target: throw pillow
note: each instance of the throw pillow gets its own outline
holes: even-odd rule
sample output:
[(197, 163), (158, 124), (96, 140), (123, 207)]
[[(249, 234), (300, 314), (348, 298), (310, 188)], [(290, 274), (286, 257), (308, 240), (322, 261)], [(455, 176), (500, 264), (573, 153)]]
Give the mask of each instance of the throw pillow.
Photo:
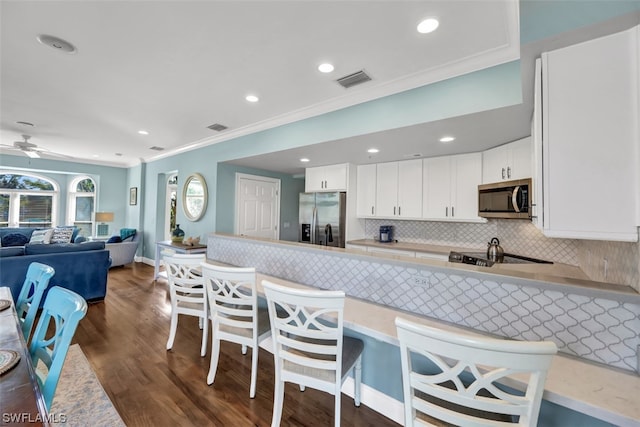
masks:
[(120, 231), (120, 237), (122, 240), (123, 241), (127, 239), (131, 238), (136, 235), (137, 230), (136, 229), (128, 228), (122, 228)]
[(28, 243), (32, 243), (49, 244), (51, 240), (51, 238), (53, 234), (53, 229), (44, 229), (40, 230), (35, 230), (32, 234), (31, 238)]
[(18, 233), (11, 233), (2, 237), (1, 241), (3, 247), (16, 246), (23, 246), (29, 242), (29, 238), (22, 234)]
[(63, 227), (56, 227), (53, 231), (52, 237), (51, 238), (50, 243), (70, 243), (72, 236), (73, 232), (73, 228)]
[(122, 241), (121, 237), (119, 236), (113, 236), (109, 238), (106, 243), (121, 243)]

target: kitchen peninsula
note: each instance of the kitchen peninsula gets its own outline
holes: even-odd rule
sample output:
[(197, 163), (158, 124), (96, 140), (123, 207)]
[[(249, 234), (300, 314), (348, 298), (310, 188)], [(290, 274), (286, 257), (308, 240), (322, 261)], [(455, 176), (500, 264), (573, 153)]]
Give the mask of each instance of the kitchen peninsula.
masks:
[[(576, 360), (580, 365), (555, 370), (549, 384), (557, 383), (572, 384), (575, 390), (547, 391), (544, 399), (617, 425), (638, 425), (640, 421), (640, 408), (632, 402), (620, 404), (625, 398), (636, 399), (640, 391), (640, 378), (636, 373), (640, 325), (640, 295), (631, 291), (614, 290), (596, 286), (578, 286), (582, 280), (541, 275), (518, 271), (494, 273), (485, 268), (428, 259), (416, 259), (397, 256), (371, 256), (354, 251), (248, 238), (214, 233), (208, 236), (207, 259), (239, 266), (253, 266), (262, 274), (309, 286), (325, 289), (342, 289), (350, 297), (366, 303), (368, 307), (384, 307), (400, 314), (407, 313), (447, 325), (515, 339), (552, 340), (557, 343), (563, 361)], [(593, 370), (599, 372), (595, 378), (584, 377)], [(594, 391), (601, 388), (605, 390), (606, 398)], [(394, 390), (381, 390), (386, 394), (394, 397)], [(611, 383), (610, 378), (619, 375), (623, 378)], [(378, 318), (373, 312), (370, 319)], [(366, 367), (364, 380), (367, 385)]]
[[(591, 280), (578, 266), (555, 262), (553, 263), (520, 263), (514, 264), (504, 263), (496, 263), (490, 267), (478, 267), (447, 263), (453, 268), (469, 269), (476, 271), (535, 280), (549, 283), (550, 286), (559, 285), (567, 285), (612, 292), (632, 296), (640, 296), (635, 290), (627, 286), (599, 282)], [(447, 261), (451, 251), (462, 252), (478, 252), (478, 249), (472, 248), (415, 243), (396, 242), (392, 243), (381, 243), (372, 239), (361, 239), (347, 242), (349, 249), (363, 251), (380, 256), (390, 255), (415, 257), (417, 262), (425, 259)]]

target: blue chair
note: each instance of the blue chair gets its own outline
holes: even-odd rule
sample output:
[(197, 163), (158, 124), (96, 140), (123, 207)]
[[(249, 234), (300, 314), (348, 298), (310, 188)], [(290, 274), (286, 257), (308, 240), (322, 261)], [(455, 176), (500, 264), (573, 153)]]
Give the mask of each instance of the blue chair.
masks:
[(74, 292), (64, 288), (55, 286), (50, 289), (44, 304), (42, 312), (34, 332), (29, 349), (33, 365), (36, 371), (36, 375), (46, 406), (50, 409), (53, 398), (67, 353), (79, 321), (84, 317), (87, 311), (87, 303), (82, 297)]
[(29, 265), (25, 279), (16, 303), (16, 308), (18, 316), (22, 324), (22, 332), (26, 342), (28, 342), (33, 326), (37, 311), (38, 311), (42, 297), (48, 285), (51, 278), (55, 273), (55, 270), (50, 266), (37, 262), (33, 262)]

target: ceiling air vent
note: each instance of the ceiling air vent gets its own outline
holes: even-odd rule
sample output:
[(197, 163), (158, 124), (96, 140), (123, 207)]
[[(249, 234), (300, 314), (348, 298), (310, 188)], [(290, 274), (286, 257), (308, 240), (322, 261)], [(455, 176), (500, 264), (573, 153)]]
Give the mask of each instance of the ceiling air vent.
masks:
[(206, 127), (208, 128), (215, 131), (219, 132), (224, 130), (228, 128), (228, 127), (218, 123), (216, 123)]
[(163, 151), (164, 149), (163, 147), (153, 146), (149, 148), (152, 150), (159, 151)]
[(371, 78), (362, 70), (343, 77), (336, 80), (339, 84), (345, 88), (349, 88), (351, 87), (371, 80)]

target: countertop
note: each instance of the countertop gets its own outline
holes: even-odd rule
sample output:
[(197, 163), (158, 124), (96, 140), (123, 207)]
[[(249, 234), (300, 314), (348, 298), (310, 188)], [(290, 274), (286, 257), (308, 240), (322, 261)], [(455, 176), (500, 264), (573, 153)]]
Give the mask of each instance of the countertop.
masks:
[[(593, 281), (577, 266), (560, 263), (548, 264), (503, 264), (497, 263), (490, 267), (481, 267), (472, 265), (427, 259), (419, 259), (388, 254), (373, 253), (369, 255), (380, 257), (417, 262), (423, 262), (453, 268), (520, 278), (579, 287), (625, 294), (632, 296), (639, 296), (638, 292), (628, 286)], [(382, 243), (372, 239), (360, 239), (346, 242), (350, 245), (419, 252), (443, 255), (448, 255), (451, 251), (464, 252), (477, 252), (482, 251), (477, 248), (459, 247), (400, 242)]]

